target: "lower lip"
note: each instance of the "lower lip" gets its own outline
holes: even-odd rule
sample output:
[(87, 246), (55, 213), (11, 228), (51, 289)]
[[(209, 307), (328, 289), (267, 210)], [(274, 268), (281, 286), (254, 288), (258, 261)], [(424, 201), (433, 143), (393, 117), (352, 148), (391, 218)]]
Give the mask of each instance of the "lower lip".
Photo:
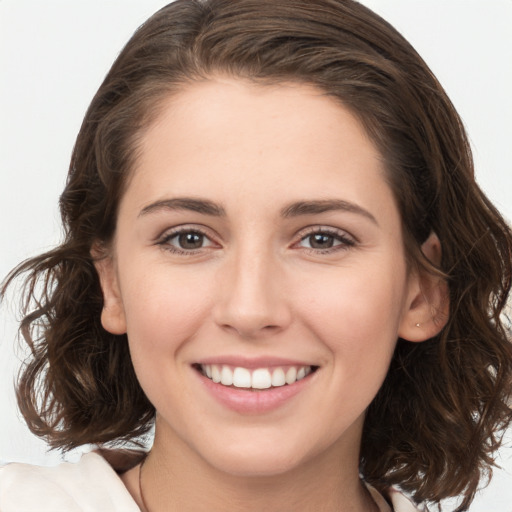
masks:
[(243, 388), (228, 387), (218, 383), (215, 383), (210, 379), (197, 372), (196, 372), (208, 392), (212, 394), (214, 398), (224, 406), (238, 413), (247, 414), (261, 414), (270, 412), (283, 406), (291, 399), (305, 388), (310, 382), (314, 374), (310, 374), (304, 378), (290, 385), (253, 391)]

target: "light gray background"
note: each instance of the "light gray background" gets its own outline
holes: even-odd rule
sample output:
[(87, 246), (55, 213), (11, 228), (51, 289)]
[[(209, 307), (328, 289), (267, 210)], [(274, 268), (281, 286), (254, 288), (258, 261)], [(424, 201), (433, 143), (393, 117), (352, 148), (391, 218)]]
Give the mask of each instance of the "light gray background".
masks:
[[(46, 250), (59, 240), (60, 234), (57, 207), (58, 196), (63, 186), (73, 142), (88, 104), (116, 55), (137, 26), (156, 10), (168, 2), (161, 0), (0, 0), (0, 278), (22, 259)], [(466, 124), (474, 151), (478, 179), (484, 189), (508, 219), (512, 219), (512, 99), (512, 0), (364, 0), (363, 3), (375, 10), (394, 25), (410, 40), (443, 84)], [(0, 461), (25, 461), (41, 464), (54, 464), (61, 459), (60, 453), (48, 453), (45, 444), (29, 433), (16, 412), (12, 383), (20, 355), (15, 355), (15, 305), (2, 304), (0, 311)], [(508, 435), (506, 444), (498, 459), (505, 469), (496, 472), (493, 481), (479, 496), (471, 508), (472, 512), (512, 512), (512, 436)], [(448, 502), (445, 511), (453, 510), (453, 504)]]

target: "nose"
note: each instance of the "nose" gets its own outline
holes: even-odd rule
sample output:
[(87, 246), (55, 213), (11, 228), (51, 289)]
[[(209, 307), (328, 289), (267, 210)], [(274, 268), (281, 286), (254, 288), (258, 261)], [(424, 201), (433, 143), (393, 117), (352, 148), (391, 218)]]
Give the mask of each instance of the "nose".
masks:
[(226, 261), (221, 273), (220, 280), (221, 293), (215, 307), (214, 317), (217, 324), (223, 329), (237, 333), (241, 338), (252, 339), (283, 331), (291, 323), (291, 310), (287, 296), (284, 276), (278, 262), (268, 252), (262, 251), (244, 255), (240, 254), (231, 261)]

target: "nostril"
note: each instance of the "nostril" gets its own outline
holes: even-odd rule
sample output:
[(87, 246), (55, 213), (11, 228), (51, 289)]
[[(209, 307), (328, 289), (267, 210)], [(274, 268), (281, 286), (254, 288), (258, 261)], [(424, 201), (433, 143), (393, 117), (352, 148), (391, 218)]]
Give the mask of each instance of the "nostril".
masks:
[(225, 323), (221, 325), (222, 329), (236, 334), (242, 338), (247, 339), (252, 339), (267, 334), (274, 334), (280, 331), (282, 327), (278, 325), (262, 325), (256, 322), (234, 322), (232, 323)]

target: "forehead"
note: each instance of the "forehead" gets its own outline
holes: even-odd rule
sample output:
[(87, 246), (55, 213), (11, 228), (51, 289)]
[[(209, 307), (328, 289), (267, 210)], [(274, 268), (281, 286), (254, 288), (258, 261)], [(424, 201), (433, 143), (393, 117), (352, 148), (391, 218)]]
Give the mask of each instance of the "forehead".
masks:
[(253, 203), (258, 196), (271, 203), (314, 197), (320, 199), (330, 196), (334, 190), (351, 201), (378, 202), (383, 198), (390, 199), (391, 192), (385, 179), (381, 155), (367, 135), (362, 125), (352, 113), (319, 89), (309, 85), (290, 83), (268, 86), (225, 78), (216, 79), (192, 84), (161, 101), (159, 114), (143, 135), (142, 142), (131, 185), (128, 191), (137, 196), (140, 203), (169, 196), (192, 195), (212, 196), (220, 202), (227, 201), (233, 193)]

